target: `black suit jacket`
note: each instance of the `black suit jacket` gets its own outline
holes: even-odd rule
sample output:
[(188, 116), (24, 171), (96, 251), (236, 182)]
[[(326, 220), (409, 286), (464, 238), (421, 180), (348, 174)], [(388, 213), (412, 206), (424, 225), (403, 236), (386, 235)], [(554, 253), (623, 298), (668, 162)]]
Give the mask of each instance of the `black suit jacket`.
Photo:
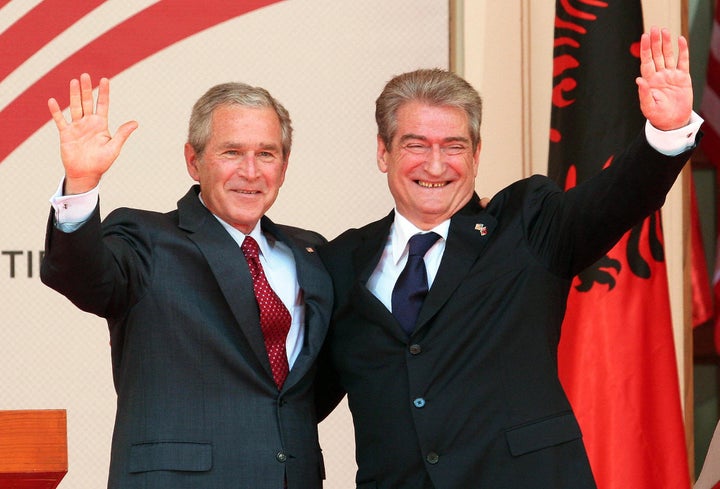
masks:
[[(578, 489), (595, 487), (577, 422), (557, 376), (557, 350), (567, 297), (573, 276), (605, 254), (627, 229), (660, 207), (689, 154), (666, 158), (653, 150), (642, 137), (601, 174), (565, 193), (546, 177), (536, 176), (517, 182), (496, 195), (484, 211), (475, 197), (451, 219), (445, 251), (436, 277), (423, 306), (414, 332), (409, 339), (384, 305), (367, 290), (366, 283), (377, 264), (393, 221), (393, 214), (360, 229), (347, 231), (320, 251), (335, 287), (335, 307), (327, 344), (328, 370), (321, 369), (324, 383), (334, 385), (337, 401), (346, 391), (355, 426), (358, 488), (399, 489)], [(317, 392), (327, 395), (331, 388), (326, 385)]]
[(318, 257), (311, 250), (324, 239), (318, 234), (261, 220), (264, 232), (291, 247), (306, 305), (305, 342), (280, 394), (274, 384), (259, 324), (259, 316), (247, 264), (237, 244), (198, 199), (195, 186), (178, 203), (178, 209), (166, 214), (128, 209), (115, 210), (101, 226), (98, 210), (79, 230), (67, 234), (55, 228), (52, 214), (47, 227), (46, 251), (41, 274), (43, 281), (69, 298), (78, 307), (107, 319), (111, 336), (113, 376), (118, 398), (108, 487), (113, 488), (212, 488), (281, 489), (286, 476), (289, 488), (320, 488), (325, 474), (317, 434), (313, 387), (317, 356), (326, 333), (331, 307), (331, 283)]

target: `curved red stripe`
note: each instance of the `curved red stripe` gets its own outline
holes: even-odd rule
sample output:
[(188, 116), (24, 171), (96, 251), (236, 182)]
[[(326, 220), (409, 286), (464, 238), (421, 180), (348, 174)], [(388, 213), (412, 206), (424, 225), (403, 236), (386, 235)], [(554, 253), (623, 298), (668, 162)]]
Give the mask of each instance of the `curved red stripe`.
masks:
[(562, 54), (555, 57), (553, 61), (553, 77), (556, 77), (568, 71), (579, 67), (581, 63), (574, 56), (567, 54)]
[(580, 48), (580, 43), (576, 40), (570, 37), (557, 37), (554, 41), (553, 47), (568, 46), (574, 48)]
[(563, 10), (571, 16), (587, 20), (596, 20), (596, 16), (588, 12), (583, 12), (582, 10), (575, 8), (570, 4), (569, 0), (560, 0), (560, 3)]
[(554, 22), (554, 27), (557, 31), (557, 29), (568, 29), (577, 32), (581, 34), (586, 34), (586, 29), (579, 24), (563, 20), (556, 15)]
[(55, 37), (103, 2), (103, 0), (74, 0), (72, 8), (68, 8), (67, 0), (45, 0), (27, 13), (0, 35), (0, 59), (4, 60), (0, 66), (0, 81), (4, 78)]
[(57, 66), (25, 91), (0, 112), (0, 133), (4, 135), (0, 140), (0, 163), (4, 160), (11, 152), (51, 118), (44, 100), (55, 95), (62, 107), (67, 105), (67, 84), (71, 78), (75, 78), (82, 72), (89, 72), (96, 76), (111, 77), (153, 54), (183, 39), (222, 22), (279, 1), (275, 0), (218, 0), (211, 2), (199, 2), (195, 0), (164, 0), (145, 9), (96, 39)]
[(584, 3), (588, 5), (600, 7), (607, 7), (609, 6), (607, 2), (598, 0), (580, 0), (581, 3)]

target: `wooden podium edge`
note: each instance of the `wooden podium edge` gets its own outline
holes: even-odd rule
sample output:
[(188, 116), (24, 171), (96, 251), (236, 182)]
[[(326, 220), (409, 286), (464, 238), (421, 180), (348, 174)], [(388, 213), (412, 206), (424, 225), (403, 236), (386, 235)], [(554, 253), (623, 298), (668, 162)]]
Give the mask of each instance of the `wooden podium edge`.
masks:
[(43, 410), (24, 410), (0, 411), (0, 489), (55, 489), (68, 471), (67, 428), (67, 414), (65, 409), (47, 409)]

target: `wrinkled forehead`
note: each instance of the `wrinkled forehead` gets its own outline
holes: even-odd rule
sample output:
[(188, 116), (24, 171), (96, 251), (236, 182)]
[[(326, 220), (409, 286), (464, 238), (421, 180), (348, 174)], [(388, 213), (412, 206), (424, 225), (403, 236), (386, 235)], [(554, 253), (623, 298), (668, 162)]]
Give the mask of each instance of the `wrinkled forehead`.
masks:
[(446, 105), (434, 105), (419, 101), (411, 101), (401, 105), (396, 112), (393, 140), (405, 139), (412, 135), (419, 137), (449, 139), (471, 139), (470, 125), (468, 115), (462, 108)]

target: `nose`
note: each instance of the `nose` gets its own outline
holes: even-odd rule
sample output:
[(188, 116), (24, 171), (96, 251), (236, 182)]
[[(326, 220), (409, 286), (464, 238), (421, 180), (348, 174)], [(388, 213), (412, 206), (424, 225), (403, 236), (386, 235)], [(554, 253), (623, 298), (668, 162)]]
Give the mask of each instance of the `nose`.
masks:
[(257, 175), (257, 168), (255, 156), (254, 152), (247, 152), (240, 160), (237, 169), (238, 174), (248, 179), (254, 179)]
[(443, 154), (439, 145), (437, 144), (432, 144), (432, 149), (429, 155), (428, 154), (428, 159), (425, 165), (425, 169), (429, 174), (438, 175), (442, 173), (444, 169)]

